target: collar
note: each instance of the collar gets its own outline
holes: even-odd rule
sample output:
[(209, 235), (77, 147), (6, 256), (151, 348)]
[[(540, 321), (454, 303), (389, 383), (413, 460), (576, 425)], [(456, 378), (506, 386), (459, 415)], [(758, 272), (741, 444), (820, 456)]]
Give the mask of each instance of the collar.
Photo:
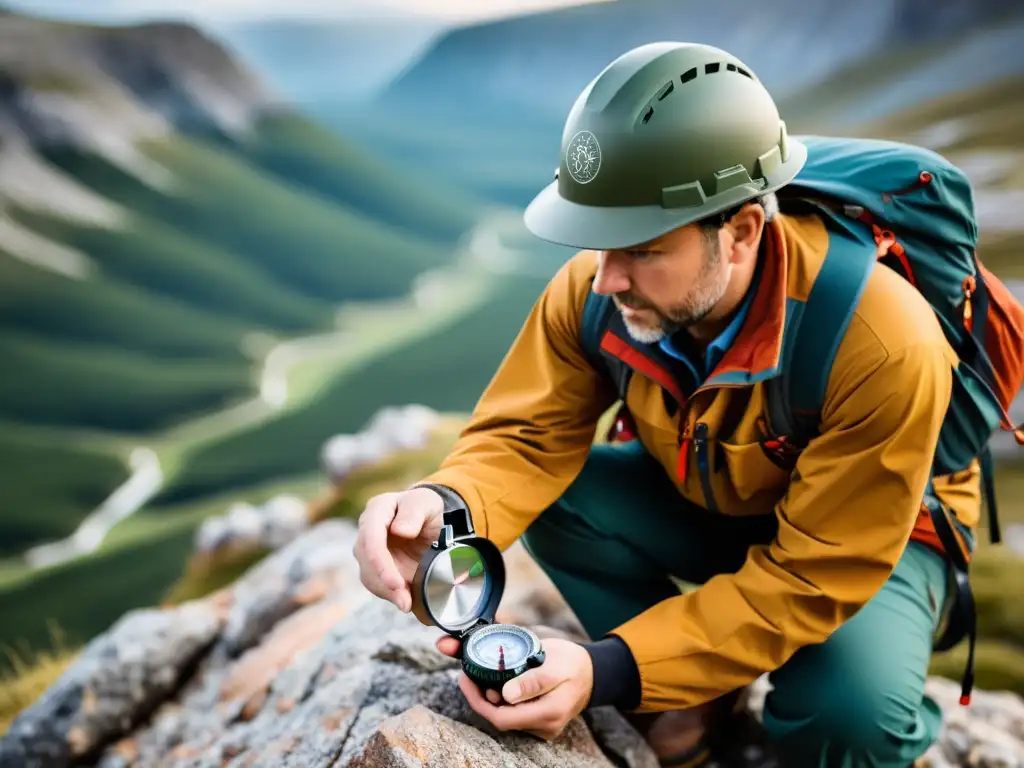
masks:
[(667, 337), (661, 340), (660, 347), (667, 354), (683, 363), (689, 368), (697, 383), (703, 382), (714, 369), (727, 352), (739, 334), (748, 314), (759, 285), (766, 258), (766, 249), (762, 249), (761, 255), (753, 276), (752, 284), (748, 289), (737, 311), (725, 329), (707, 345), (700, 360), (696, 360), (684, 349), (677, 345), (678, 337)]
[(788, 249), (783, 217), (775, 216), (765, 229), (765, 249), (762, 273), (755, 291), (749, 292), (750, 305), (736, 337), (713, 370), (706, 384), (713, 385), (754, 383), (776, 375), (780, 366), (783, 337), (787, 316), (787, 271)]

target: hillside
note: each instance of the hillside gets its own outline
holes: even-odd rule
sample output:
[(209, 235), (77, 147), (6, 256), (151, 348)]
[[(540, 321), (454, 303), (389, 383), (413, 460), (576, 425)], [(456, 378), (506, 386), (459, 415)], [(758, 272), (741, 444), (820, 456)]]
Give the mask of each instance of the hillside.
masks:
[[(307, 526), (273, 547), (264, 547), (238, 538), (210, 551), (193, 551), (177, 582), (167, 594), (144, 601), (86, 645), (64, 644), (58, 656), (21, 667), (18, 678), (0, 679), (0, 765), (37, 765), (45, 753), (50, 767), (95, 764), (135, 768), (157, 763), (180, 766), (237, 761), (314, 768), (347, 765), (369, 768), (402, 765), (448, 766), (453, 760), (473, 766), (572, 766), (652, 768), (658, 764), (634, 730), (612, 710), (589, 710), (550, 744), (494, 730), (467, 709), (454, 677), (458, 668), (435, 651), (437, 632), (370, 595), (360, 584), (353, 552), (354, 520), (370, 495), (406, 485), (439, 463), (465, 421), (465, 414), (440, 414), (424, 440), (335, 476), (335, 484), (306, 491)], [(921, 766), (1014, 765), (1023, 754), (1024, 686), (1020, 661), (1024, 656), (1024, 618), (1006, 585), (1024, 576), (1024, 561), (987, 549), (978, 561), (976, 582), (980, 621), (978, 679), (971, 708), (957, 705), (963, 653), (937, 654), (926, 690), (943, 710), (945, 725)], [(505, 552), (508, 585), (496, 619), (532, 627), (543, 637), (583, 638), (582, 629), (552, 585), (518, 543)], [(733, 768), (768, 768), (779, 765), (763, 743), (759, 725), (769, 682), (759, 679), (723, 743)], [(155, 547), (120, 565), (147, 579)]]
[[(880, 0), (870, 3), (803, 3), (798, 0), (771, 3), (731, 0), (709, 5), (691, 0), (637, 0), (586, 5), (454, 29), (439, 39), (378, 96), (372, 124), (321, 105), (324, 115), (366, 146), (401, 159), (423, 158), (434, 172), (505, 204), (526, 205), (534, 192), (549, 181), (556, 161), (564, 118), (584, 86), (613, 59), (636, 45), (663, 40), (694, 41), (720, 46), (744, 60), (775, 95), (791, 132), (800, 133), (825, 123), (830, 130), (843, 130), (853, 123), (878, 119), (897, 109), (1024, 72), (1024, 9), (1014, 0), (955, 0), (934, 5), (914, 0)], [(838, 96), (863, 85), (861, 101)], [(416, 115), (416, 131), (399, 129), (412, 115)], [(850, 83), (850, 71), (871, 77)]]
[[(952, 0), (936, 6), (919, 0), (881, 0), (872, 3), (808, 4), (796, 0), (759, 4), (744, 0), (726, 0), (710, 5), (692, 0), (622, 0), (567, 8), (465, 27), (448, 32), (381, 94), (379, 103), (424, 103), (429, 99), (437, 113), (462, 103), (469, 112), (493, 106), (534, 109), (561, 118), (588, 81), (616, 56), (637, 45), (658, 40), (694, 41), (721, 46), (746, 62), (779, 98), (830, 78), (848, 63), (891, 49), (960, 39), (966, 30), (1001, 24), (1005, 17), (1020, 14), (1020, 5), (1012, 0)], [(995, 55), (986, 65), (986, 77), (998, 66), (1013, 68), (1019, 64), (1019, 54), (1004, 63)]]
[[(4, 451), (31, 459), (35, 472), (0, 470), (0, 553), (8, 554), (70, 530), (127, 476), (125, 461), (134, 444), (198, 416), (237, 406), (258, 394), (260, 364), (275, 342), (296, 336), (336, 330), (336, 313), (347, 302), (393, 300), (412, 292), (418, 274), (450, 262), (480, 212), (475, 200), (406, 168), (372, 157), (294, 110), (216, 39), (187, 24), (157, 23), (126, 27), (95, 27), (7, 14), (0, 28), (0, 354), (10, 372), (0, 379), (0, 423), (6, 424)], [(81, 433), (100, 436), (97, 442), (70, 439)], [(24, 504), (45, 505), (30, 515)], [(97, 474), (83, 485), (89, 467)], [(51, 480), (40, 481), (44, 465)]]

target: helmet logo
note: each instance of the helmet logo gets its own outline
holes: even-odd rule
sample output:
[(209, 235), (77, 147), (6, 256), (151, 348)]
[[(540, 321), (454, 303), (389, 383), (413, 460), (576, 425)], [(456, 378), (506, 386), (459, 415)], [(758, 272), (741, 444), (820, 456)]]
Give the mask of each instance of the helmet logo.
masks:
[(600, 147), (596, 138), (591, 132), (584, 130), (575, 134), (569, 143), (566, 152), (566, 159), (567, 169), (571, 177), (580, 184), (586, 184), (595, 178), (600, 168), (602, 156)]

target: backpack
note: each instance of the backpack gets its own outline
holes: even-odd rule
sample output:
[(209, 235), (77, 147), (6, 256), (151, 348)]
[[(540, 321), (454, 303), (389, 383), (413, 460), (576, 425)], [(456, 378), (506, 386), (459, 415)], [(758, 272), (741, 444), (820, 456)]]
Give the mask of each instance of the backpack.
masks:
[[(868, 275), (877, 262), (892, 268), (910, 282), (929, 302), (959, 360), (948, 410), (941, 429), (932, 467), (933, 477), (966, 470), (976, 459), (980, 464), (991, 542), (1000, 542), (990, 441), (999, 428), (1014, 432), (1017, 442), (1024, 445), (1024, 426), (1015, 429), (1009, 417), (1010, 406), (1024, 382), (1024, 307), (976, 256), (978, 233), (971, 186), (963, 172), (937, 153), (917, 146), (884, 140), (799, 136), (808, 149), (808, 160), (795, 179), (777, 193), (782, 213), (819, 213), (826, 225), (868, 245), (867, 259), (844, 248), (831, 248), (806, 303), (795, 312), (796, 333), (787, 333), (780, 375), (766, 381), (766, 422), (774, 437), (767, 445), (779, 462), (789, 467), (815, 433), (832, 363)], [(974, 540), (937, 497), (930, 482), (923, 501), (950, 562), (952, 600), (935, 643), (936, 651), (952, 648), (969, 634), (970, 644), (961, 702), (968, 703), (972, 685), (976, 629), (974, 600), (967, 577)], [(591, 292), (584, 307), (581, 340), (592, 360), (601, 361), (598, 346), (613, 304)]]

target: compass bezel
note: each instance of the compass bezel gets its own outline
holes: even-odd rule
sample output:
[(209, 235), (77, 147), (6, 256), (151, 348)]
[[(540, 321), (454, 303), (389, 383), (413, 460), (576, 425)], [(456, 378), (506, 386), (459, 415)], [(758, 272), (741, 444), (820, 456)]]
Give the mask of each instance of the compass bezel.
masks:
[[(505, 583), (505, 566), (500, 550), (490, 540), (472, 534), (456, 537), (452, 525), (444, 525), (439, 536), (422, 558), (412, 582), (413, 613), (425, 624), (431, 624), (460, 639), (481, 624), (492, 624), (503, 594)], [(442, 554), (461, 546), (471, 547), (479, 553), (484, 566), (484, 583), (478, 609), (463, 621), (453, 624), (446, 624), (431, 610), (427, 596), (427, 586), (438, 557)]]

